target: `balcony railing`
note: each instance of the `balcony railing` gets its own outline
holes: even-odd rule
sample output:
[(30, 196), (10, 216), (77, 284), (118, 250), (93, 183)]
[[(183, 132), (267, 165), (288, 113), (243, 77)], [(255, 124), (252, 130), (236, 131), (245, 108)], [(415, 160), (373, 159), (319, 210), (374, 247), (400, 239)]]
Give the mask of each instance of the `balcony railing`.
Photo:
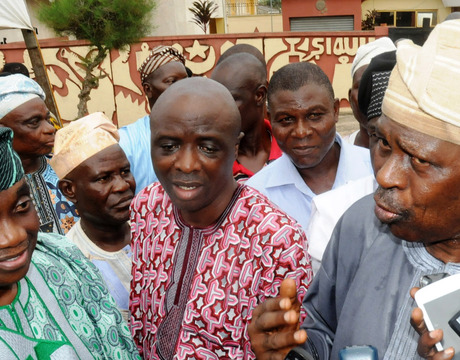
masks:
[(226, 7), (227, 16), (240, 16), (259, 15), (281, 14), (281, 9), (264, 5), (258, 4), (257, 2), (253, 2), (249, 1), (250, 2), (235, 2), (231, 3), (227, 2)]

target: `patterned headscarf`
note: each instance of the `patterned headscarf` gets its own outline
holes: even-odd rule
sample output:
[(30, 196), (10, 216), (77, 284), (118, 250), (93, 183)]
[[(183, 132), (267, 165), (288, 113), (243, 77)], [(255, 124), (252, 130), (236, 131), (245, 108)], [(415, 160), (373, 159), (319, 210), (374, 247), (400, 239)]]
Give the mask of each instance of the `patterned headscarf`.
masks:
[(161, 45), (152, 49), (152, 50), (147, 58), (143, 63), (138, 70), (140, 74), (142, 83), (144, 83), (145, 79), (152, 73), (161, 66), (170, 62), (176, 61), (180, 62), (185, 65), (185, 59), (183, 55), (176, 49), (170, 46)]
[(119, 136), (116, 126), (101, 112), (97, 112), (84, 117), (71, 123), (65, 127), (57, 131), (55, 141), (54, 150), (54, 154), (50, 162), (52, 167), (60, 179), (62, 179), (83, 162), (92, 156), (112, 145), (118, 144)]
[(383, 113), (394, 121), (420, 132), (455, 144), (460, 145), (460, 102), (458, 98), (458, 87), (460, 83), (460, 20), (451, 20), (441, 23), (435, 27), (422, 47), (416, 45), (410, 40), (403, 40), (398, 42), (397, 53), (397, 63), (390, 77), (389, 85), (384, 98), (382, 106)]
[(0, 120), (6, 115), (24, 103), (35, 98), (40, 98), (45, 101), (45, 94), (38, 83), (24, 75), (20, 74), (12, 74), (4, 77), (0, 77)]
[(14, 150), (12, 146), (13, 132), (10, 128), (6, 127), (0, 126), (0, 191), (6, 190), (14, 185), (24, 177), (24, 172), (20, 158)]
[(383, 53), (374, 57), (367, 68), (362, 75), (358, 95), (358, 102), (361, 112), (367, 115), (367, 120), (381, 116), (382, 112), (382, 104), (385, 92), (388, 86), (390, 75), (396, 63), (396, 51), (392, 51)]

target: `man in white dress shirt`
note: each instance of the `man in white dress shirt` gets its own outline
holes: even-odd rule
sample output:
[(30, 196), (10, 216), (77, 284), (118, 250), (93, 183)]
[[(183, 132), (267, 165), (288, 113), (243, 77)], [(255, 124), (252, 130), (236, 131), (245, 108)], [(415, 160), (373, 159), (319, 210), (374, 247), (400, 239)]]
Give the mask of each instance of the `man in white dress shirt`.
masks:
[(264, 193), (268, 198), (300, 223), (306, 231), (309, 225), (312, 199), (317, 195), (338, 187), (346, 183), (372, 174), (369, 150), (345, 143), (335, 131), (339, 113), (339, 100), (335, 99), (331, 84), (327, 76), (317, 65), (310, 63), (292, 63), (278, 70), (271, 79), (268, 92), (268, 111), (274, 136), (283, 153), (282, 157), (271, 163), (248, 180), (247, 184)]

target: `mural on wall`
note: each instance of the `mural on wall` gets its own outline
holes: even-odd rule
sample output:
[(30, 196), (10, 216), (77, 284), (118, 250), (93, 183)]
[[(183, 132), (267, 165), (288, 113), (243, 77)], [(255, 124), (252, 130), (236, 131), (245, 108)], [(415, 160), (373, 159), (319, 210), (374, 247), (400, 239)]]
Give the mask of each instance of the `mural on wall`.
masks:
[[(177, 39), (162, 38), (161, 42), (154, 38), (148, 38), (143, 42), (132, 45), (124, 51), (113, 50), (96, 71), (102, 76), (98, 88), (92, 91), (88, 106), (89, 112), (102, 111), (120, 127), (133, 122), (150, 111), (144, 94), (137, 69), (147, 56), (152, 48), (161, 44), (173, 46), (182, 52), (187, 59), (186, 64), (196, 76), (205, 76), (209, 77), (220, 55), (231, 46), (240, 43), (251, 44), (260, 50), (265, 56), (269, 76), (283, 66), (291, 62), (308, 61), (313, 62), (320, 66), (331, 79), (336, 96), (340, 99), (342, 106), (348, 106), (348, 92), (351, 82), (350, 74), (352, 62), (358, 47), (375, 39), (375, 34), (371, 32), (358, 32), (352, 36), (340, 36), (336, 33), (325, 33), (326, 36), (315, 36), (296, 33), (256, 34), (252, 37), (239, 38), (224, 36), (209, 36), (201, 38), (186, 37)], [(47, 41), (46, 45), (42, 46), (42, 52), (61, 117), (65, 122), (73, 120), (77, 115), (78, 95), (84, 73), (80, 59), (88, 54), (91, 48), (78, 42), (70, 41), (58, 41), (54, 43)], [(26, 50), (17, 46), (10, 48), (6, 45), (0, 45), (0, 69), (4, 62), (23, 62), (31, 72), (31, 76), (34, 77), (30, 60)]]

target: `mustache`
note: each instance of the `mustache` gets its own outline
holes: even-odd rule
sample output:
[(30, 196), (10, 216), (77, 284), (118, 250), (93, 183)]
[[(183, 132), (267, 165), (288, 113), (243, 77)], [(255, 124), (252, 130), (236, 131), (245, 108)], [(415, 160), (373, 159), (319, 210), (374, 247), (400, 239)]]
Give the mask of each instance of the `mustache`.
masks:
[(171, 180), (171, 182), (175, 183), (176, 182), (182, 182), (186, 183), (199, 182), (200, 180), (200, 178), (193, 174), (182, 174), (184, 173), (174, 176)]
[(385, 189), (380, 186), (379, 185), (374, 194), (374, 199), (377, 204), (382, 207), (386, 209), (396, 213), (401, 216), (402, 220), (410, 218), (411, 213), (410, 209), (403, 208), (402, 206), (395, 201), (395, 193), (396, 189)]
[(21, 243), (17, 246), (13, 248), (9, 248), (1, 249), (0, 252), (0, 261), (4, 261), (15, 257), (20, 255), (29, 248), (29, 246), (30, 240), (26, 240)]

